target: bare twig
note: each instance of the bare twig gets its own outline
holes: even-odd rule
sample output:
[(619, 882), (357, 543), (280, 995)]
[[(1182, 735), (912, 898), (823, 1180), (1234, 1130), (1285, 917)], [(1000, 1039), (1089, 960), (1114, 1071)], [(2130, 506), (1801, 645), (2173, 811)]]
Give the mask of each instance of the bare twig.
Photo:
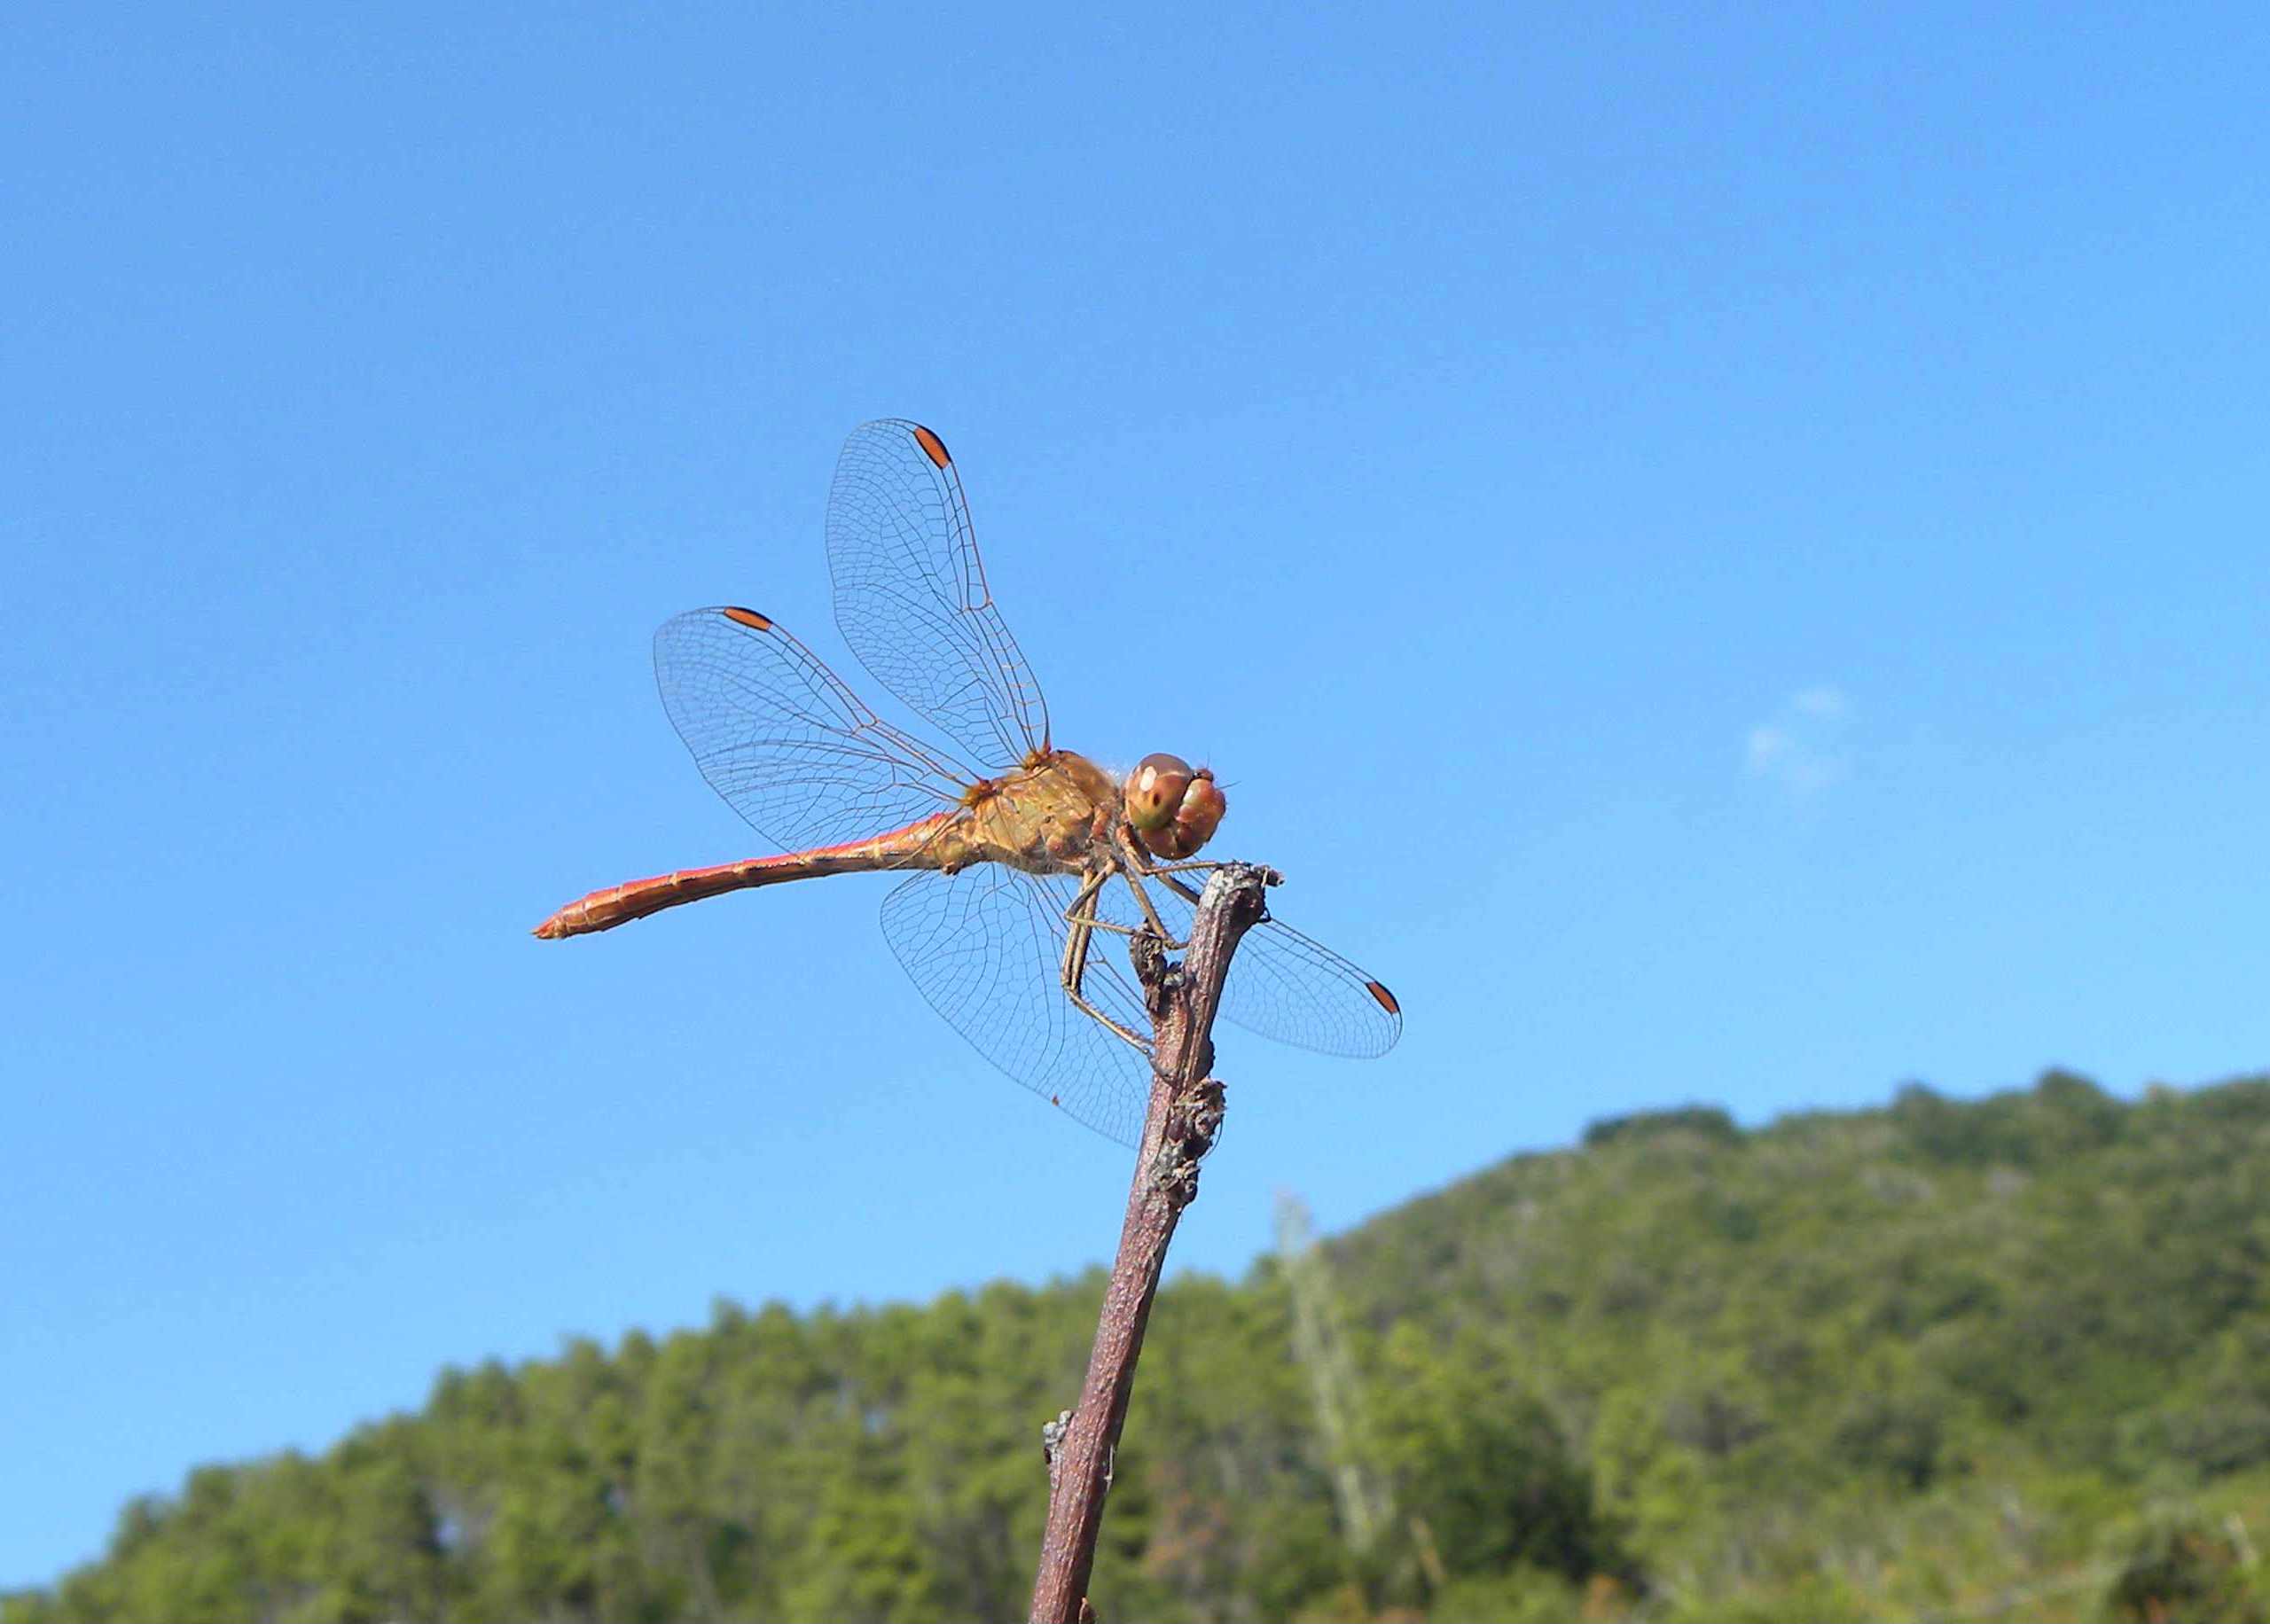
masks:
[(1136, 937), (1133, 950), (1156, 1033), (1152, 1091), (1119, 1246), (1078, 1406), (1048, 1441), (1051, 1500), (1030, 1616), (1036, 1624), (1073, 1624), (1095, 1616), (1085, 1597), (1106, 1495), (1151, 1306), (1162, 1273), (1165, 1253), (1181, 1212), (1196, 1196), (1199, 1160), (1214, 1142), (1224, 1112), (1222, 1086), (1209, 1076), (1213, 1058), (1210, 1032), (1237, 941), (1264, 915), (1264, 886), (1279, 882), (1272, 870), (1228, 863), (1211, 875), (1197, 908), (1182, 964), (1170, 964), (1155, 938)]

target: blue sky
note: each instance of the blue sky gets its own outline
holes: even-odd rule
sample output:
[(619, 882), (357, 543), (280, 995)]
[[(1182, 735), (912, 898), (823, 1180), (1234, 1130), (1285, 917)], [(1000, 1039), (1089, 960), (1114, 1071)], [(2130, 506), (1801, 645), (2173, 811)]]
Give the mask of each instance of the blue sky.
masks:
[(438, 1366), (705, 1321), (711, 1299), (865, 1301), (1079, 1269), (1115, 1241), (1126, 1158), (998, 1078), (920, 1002), (874, 924), (884, 881), (855, 878), (705, 903), (593, 941), (540, 945), (528, 928), (583, 889), (763, 849), (688, 765), (647, 672), (653, 627), (685, 606), (752, 602), (852, 668), (832, 629), (820, 526), (837, 444), (862, 418), (918, 417), (955, 449), (998, 597), (1050, 694), (1060, 739), (1119, 763), (1162, 748), (1211, 761), (1232, 788), (1220, 850), (1280, 866), (1280, 912), (1388, 980), (1409, 1023), (1387, 1060), (1333, 1063), (1225, 1033), (1232, 1119), (1176, 1256), (1233, 1272), (1268, 1243), (1272, 1192), (1296, 1189), (1332, 1230), (1605, 1113), (1704, 1098), (1742, 1116), (1878, 1102), (1906, 1078), (1975, 1094), (2067, 1064), (2125, 1093), (2270, 1064), (2262, 808), (2270, 793), (2270, 31), (2257, 8), (1568, 9), (754, 10), (20, 11), (0, 52), (1, 837), (14, 868), (0, 968), (6, 1225), (0, 1227), (0, 1583), (38, 1581), (98, 1550), (124, 1496), (419, 1401)]

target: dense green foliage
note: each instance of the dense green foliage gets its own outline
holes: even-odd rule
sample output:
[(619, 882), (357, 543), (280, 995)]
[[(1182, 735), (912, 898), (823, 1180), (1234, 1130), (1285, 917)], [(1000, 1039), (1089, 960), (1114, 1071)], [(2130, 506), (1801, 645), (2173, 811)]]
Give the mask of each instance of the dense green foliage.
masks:
[[(2120, 1104), (2078, 1078), (2052, 1073), (2030, 1091), (1961, 1104), (1910, 1087), (1886, 1111), (1791, 1118), (1750, 1134), (1699, 1107), (1594, 1125), (1582, 1151), (1520, 1157), (1378, 1220), (1328, 1249), (1359, 1392), (1346, 1453), (1390, 1510), (1368, 1550), (1345, 1538), (1307, 1372), (1293, 1357), (1287, 1279), (1269, 1263), (1240, 1285), (1189, 1277), (1169, 1286), (1154, 1317), (1092, 1589), (1108, 1618), (2265, 1619), (2270, 1583), (2256, 1545), (2270, 1528), (2270, 1079)], [(0, 1605), (8, 1624), (72, 1620), (967, 1619), (1022, 1617), (1045, 1486), (1037, 1430), (1077, 1388), (1101, 1281), (1097, 1277), (859, 1313), (717, 1310), (708, 1329), (442, 1375), (424, 1410), (363, 1427), (326, 1454), (197, 1471), (177, 1495), (129, 1504), (102, 1560)]]

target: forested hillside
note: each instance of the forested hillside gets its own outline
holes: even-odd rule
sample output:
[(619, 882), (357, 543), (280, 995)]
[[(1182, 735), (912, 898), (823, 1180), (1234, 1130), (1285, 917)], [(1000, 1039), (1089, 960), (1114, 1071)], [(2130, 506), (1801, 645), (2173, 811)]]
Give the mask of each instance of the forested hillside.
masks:
[[(1518, 1158), (1381, 1218), (1326, 1248), (1353, 1386), (1341, 1459), (1331, 1458), (1309, 1369), (1294, 1357), (1293, 1297), (1273, 1261), (1239, 1284), (1186, 1277), (1166, 1289), (1152, 1323), (1092, 1591), (1107, 1619), (2263, 1619), (2270, 1581), (2270, 1078), (2120, 1104), (2078, 1078), (2052, 1073), (2031, 1090), (1963, 1104), (1910, 1087), (1883, 1111), (1793, 1117), (1749, 1133), (1702, 1107), (1595, 1124), (1579, 1150)], [(365, 1425), (325, 1454), (200, 1469), (173, 1495), (125, 1507), (107, 1553), (58, 1586), (0, 1602), (0, 1620), (986, 1619), (1022, 1617), (1045, 1488), (1038, 1429), (1076, 1390), (1101, 1284), (1098, 1277), (850, 1314), (719, 1306), (707, 1329), (567, 1347), (557, 1359), (443, 1372), (423, 1410)]]

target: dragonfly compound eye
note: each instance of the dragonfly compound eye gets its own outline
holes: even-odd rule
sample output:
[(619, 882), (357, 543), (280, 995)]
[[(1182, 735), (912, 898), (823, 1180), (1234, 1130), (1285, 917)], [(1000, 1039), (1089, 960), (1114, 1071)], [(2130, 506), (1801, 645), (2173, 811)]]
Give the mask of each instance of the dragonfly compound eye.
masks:
[(1145, 835), (1170, 829), (1194, 778), (1191, 765), (1177, 756), (1162, 753), (1146, 756), (1128, 776), (1123, 789), (1129, 821)]
[(1210, 771), (1201, 768), (1185, 791), (1171, 823), (1162, 830), (1139, 832), (1142, 842), (1154, 855), (1172, 859), (1188, 858), (1204, 846), (1214, 835), (1226, 810), (1226, 798), (1213, 780)]

